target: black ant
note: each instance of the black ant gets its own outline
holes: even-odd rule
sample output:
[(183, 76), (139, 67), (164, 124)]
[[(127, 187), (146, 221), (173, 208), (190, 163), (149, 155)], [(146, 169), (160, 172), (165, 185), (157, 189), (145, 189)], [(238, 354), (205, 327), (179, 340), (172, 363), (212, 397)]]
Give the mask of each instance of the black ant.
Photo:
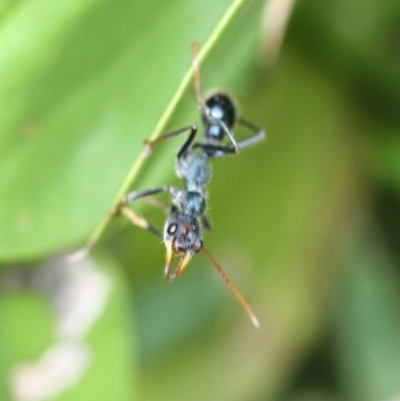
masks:
[[(161, 141), (189, 132), (189, 136), (178, 150), (176, 157), (176, 174), (183, 180), (185, 189), (181, 189), (168, 185), (137, 192), (128, 193), (123, 199), (119, 209), (131, 222), (147, 230), (164, 241), (166, 248), (166, 262), (164, 270), (165, 278), (172, 281), (180, 276), (195, 253), (199, 251), (204, 252), (214, 265), (222, 277), (238, 298), (247, 312), (255, 327), (259, 327), (259, 322), (244, 298), (229, 279), (221, 267), (203, 247), (201, 225), (206, 229), (212, 228), (205, 214), (206, 206), (206, 185), (210, 178), (210, 167), (208, 163), (210, 159), (222, 157), (228, 154), (237, 153), (243, 148), (260, 141), (265, 137), (264, 131), (241, 118), (237, 118), (236, 109), (233, 102), (227, 94), (220, 92), (215, 92), (203, 102), (200, 89), (200, 74), (197, 53), (197, 43), (193, 47), (193, 54), (192, 58), (196, 95), (205, 129), (205, 139), (201, 142), (194, 142), (198, 129), (196, 125), (191, 125), (169, 133), (164, 134), (155, 140), (146, 142), (146, 153), (150, 152), (151, 148)], [(171, 198), (172, 206), (168, 207), (163, 206), (169, 215), (165, 224), (163, 234), (155, 228), (142, 217), (138, 216), (130, 209), (125, 206), (138, 199), (163, 192), (168, 192)], [(237, 143), (231, 131), (236, 122), (253, 132), (255, 134)], [(172, 263), (174, 255), (182, 255), (175, 270), (171, 272)], [(230, 144), (224, 144), (224, 137), (228, 137)]]

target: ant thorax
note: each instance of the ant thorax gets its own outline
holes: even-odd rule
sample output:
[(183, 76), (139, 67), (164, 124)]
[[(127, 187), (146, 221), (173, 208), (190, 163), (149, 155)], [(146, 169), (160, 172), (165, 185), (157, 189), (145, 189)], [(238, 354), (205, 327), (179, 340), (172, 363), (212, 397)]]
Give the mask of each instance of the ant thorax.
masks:
[(182, 158), (177, 160), (176, 165), (176, 175), (184, 181), (185, 188), (189, 191), (194, 191), (198, 192), (204, 196), (206, 195), (206, 186), (211, 177), (211, 169), (207, 160), (207, 156), (204, 152), (196, 153), (191, 149)]

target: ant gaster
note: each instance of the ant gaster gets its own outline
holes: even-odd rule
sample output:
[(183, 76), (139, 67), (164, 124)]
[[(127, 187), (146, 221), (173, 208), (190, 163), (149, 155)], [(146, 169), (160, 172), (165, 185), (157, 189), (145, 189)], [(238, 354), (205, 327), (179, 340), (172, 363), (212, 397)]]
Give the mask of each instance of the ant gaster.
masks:
[[(259, 322), (244, 298), (229, 279), (221, 267), (203, 247), (201, 225), (206, 229), (211, 229), (210, 222), (205, 214), (207, 189), (206, 185), (211, 176), (209, 163), (210, 159), (222, 157), (228, 154), (237, 153), (243, 148), (258, 142), (264, 138), (265, 134), (263, 130), (244, 120), (237, 117), (236, 107), (231, 99), (227, 94), (220, 92), (214, 92), (203, 102), (200, 89), (200, 74), (197, 53), (197, 43), (193, 47), (193, 54), (192, 58), (196, 96), (204, 126), (204, 141), (194, 142), (198, 129), (196, 125), (191, 125), (169, 133), (163, 134), (155, 140), (146, 142), (146, 154), (150, 153), (152, 148), (161, 141), (189, 132), (188, 137), (178, 150), (176, 157), (176, 173), (183, 181), (185, 189), (180, 189), (173, 186), (162, 186), (138, 192), (131, 192), (124, 197), (120, 211), (135, 224), (149, 231), (163, 240), (166, 247), (166, 261), (163, 275), (169, 280), (174, 280), (183, 272), (194, 254), (200, 251), (204, 252), (211, 261), (225, 281), (239, 299), (252, 321), (255, 327), (259, 327)], [(169, 215), (165, 224), (163, 234), (144, 219), (125, 206), (137, 199), (150, 196), (163, 192), (168, 192), (171, 198), (172, 206), (168, 207), (157, 202), (157, 205), (163, 207)], [(232, 129), (237, 122), (255, 134), (241, 141), (237, 142), (233, 136)], [(172, 264), (174, 255), (182, 255), (175, 270), (171, 272)]]

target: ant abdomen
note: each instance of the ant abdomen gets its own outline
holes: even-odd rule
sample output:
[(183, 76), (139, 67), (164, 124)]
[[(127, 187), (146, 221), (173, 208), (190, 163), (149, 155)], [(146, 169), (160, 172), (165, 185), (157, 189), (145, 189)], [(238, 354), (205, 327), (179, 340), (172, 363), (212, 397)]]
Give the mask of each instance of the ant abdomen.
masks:
[(202, 118), (205, 125), (205, 137), (208, 139), (213, 139), (219, 142), (224, 138), (225, 131), (219, 122), (213, 122), (212, 119), (218, 120), (223, 122), (227, 129), (231, 130), (236, 122), (236, 108), (232, 99), (225, 93), (220, 92), (216, 92), (208, 96), (204, 103), (209, 113), (208, 116), (203, 113)]

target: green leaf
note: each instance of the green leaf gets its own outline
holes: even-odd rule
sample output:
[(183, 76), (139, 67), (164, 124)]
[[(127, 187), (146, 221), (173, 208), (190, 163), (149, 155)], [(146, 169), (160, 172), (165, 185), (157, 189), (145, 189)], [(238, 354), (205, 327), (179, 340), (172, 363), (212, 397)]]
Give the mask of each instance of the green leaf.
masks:
[[(3, 104), (0, 116), (2, 131), (0, 141), (0, 259), (9, 260), (30, 259), (83, 240), (107, 212), (131, 165), (141, 152), (144, 140), (150, 136), (190, 63), (190, 44), (194, 39), (203, 44), (230, 5), (230, 1), (193, 3), (177, 0), (161, 3), (154, 1), (141, 3), (118, 0), (61, 2), (57, 4), (47, 0), (42, 2), (21, 3), (14, 13), (8, 15), (0, 29), (0, 98)], [(193, 101), (193, 115), (197, 109)], [(237, 1), (235, 8), (243, 3)]]

